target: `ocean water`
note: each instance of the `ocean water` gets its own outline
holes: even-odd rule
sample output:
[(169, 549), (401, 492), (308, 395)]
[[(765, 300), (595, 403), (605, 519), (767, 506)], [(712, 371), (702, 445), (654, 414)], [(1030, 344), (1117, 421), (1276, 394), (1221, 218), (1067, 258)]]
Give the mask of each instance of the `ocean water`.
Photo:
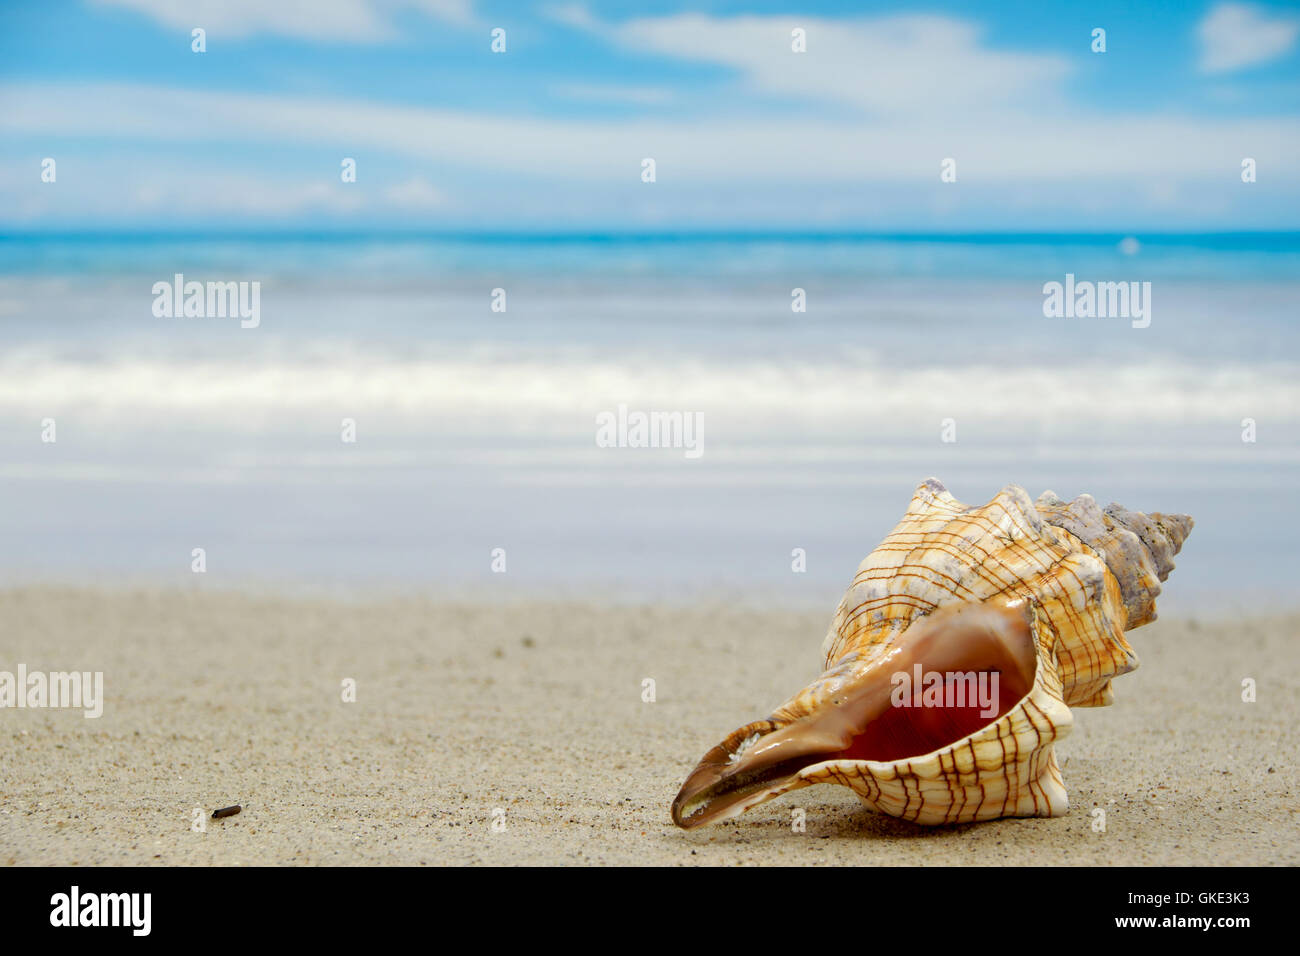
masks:
[[(1227, 236), (941, 236), (0, 236), (0, 581), (409, 589), (503, 599), (541, 595), (834, 604), (861, 559), (895, 523), (919, 480), (937, 475), (960, 500), (983, 502), (1005, 484), (1194, 515), (1198, 523), (1162, 600), (1163, 613), (1297, 603), (1291, 581), (1300, 508), (1294, 503), (1300, 457), (1300, 234)], [(153, 284), (184, 279), (260, 283), (259, 323), (244, 329), (236, 317), (156, 317)], [(1149, 283), (1149, 320), (1044, 317), (1044, 283), (1077, 281)], [(597, 417), (619, 411), (678, 412), (700, 425), (698, 449), (598, 447)], [(206, 550), (207, 573), (191, 573), (192, 549)], [(355, 421), (356, 442), (342, 441), (343, 419)], [(494, 549), (504, 549), (505, 573), (492, 571)], [(793, 550), (806, 554), (806, 572), (792, 571)], [(792, 310), (793, 289), (803, 289), (806, 311)]]

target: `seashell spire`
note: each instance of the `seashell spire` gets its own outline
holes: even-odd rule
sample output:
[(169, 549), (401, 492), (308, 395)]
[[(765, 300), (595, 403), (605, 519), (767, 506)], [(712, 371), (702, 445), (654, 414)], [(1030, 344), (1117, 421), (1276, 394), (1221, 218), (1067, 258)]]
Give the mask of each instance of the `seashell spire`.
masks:
[(1128, 616), (1125, 629), (1131, 629), (1155, 619), (1155, 599), (1161, 591), (1160, 583), (1166, 580), (1174, 567), (1173, 556), (1177, 554), (1194, 524), (1190, 516), (1135, 513), (1114, 502), (1102, 511), (1090, 495), (1082, 495), (1067, 503), (1050, 491), (1045, 491), (1035, 505), (1046, 521), (1071, 533), (1101, 555), (1120, 586)]
[[(786, 791), (824, 781), (848, 785), (875, 809), (921, 823), (952, 823), (1006, 816), (1060, 815), (1069, 805), (1052, 746), (1073, 726), (1069, 707), (1111, 704), (1111, 680), (1139, 666), (1123, 632), (1155, 619), (1155, 600), (1193, 523), (1187, 515), (1142, 514), (1114, 504), (1103, 510), (1086, 494), (1067, 502), (1049, 491), (1033, 503), (1023, 489), (1010, 484), (983, 507), (959, 503), (936, 478), (920, 483), (901, 521), (859, 567), (823, 641), (824, 673), (766, 718), (741, 727), (705, 755), (673, 802), (674, 821), (687, 828), (726, 818)], [(985, 699), (978, 715), (948, 692), (975, 681), (1002, 687), (997, 706)], [(905, 683), (911, 666), (928, 687), (915, 708), (890, 692)]]

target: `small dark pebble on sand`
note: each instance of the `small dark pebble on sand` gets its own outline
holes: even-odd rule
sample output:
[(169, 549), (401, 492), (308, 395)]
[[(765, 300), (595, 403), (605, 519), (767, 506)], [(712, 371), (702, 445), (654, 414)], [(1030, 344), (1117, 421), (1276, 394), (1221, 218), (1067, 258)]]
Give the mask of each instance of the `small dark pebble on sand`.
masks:
[(238, 805), (231, 806), (219, 809), (213, 811), (212, 818), (217, 819), (235, 815), (241, 812), (242, 807)]

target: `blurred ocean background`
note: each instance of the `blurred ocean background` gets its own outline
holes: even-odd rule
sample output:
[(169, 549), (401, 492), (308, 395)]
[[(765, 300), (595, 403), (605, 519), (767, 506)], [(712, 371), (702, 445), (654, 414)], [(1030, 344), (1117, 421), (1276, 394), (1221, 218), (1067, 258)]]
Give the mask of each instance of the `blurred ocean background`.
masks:
[[(1300, 233), (1140, 234), (1025, 234), (879, 235), (747, 233), (547, 234), (7, 232), (0, 240), (0, 581), (352, 590), (377, 587), (496, 598), (547, 595), (617, 600), (709, 598), (833, 606), (860, 561), (897, 521), (919, 480), (938, 476), (960, 500), (980, 504), (1007, 483), (1141, 509), (1189, 512), (1197, 521), (1161, 612), (1293, 604), (1300, 466)], [(261, 326), (246, 330), (233, 318), (155, 318), (151, 286), (180, 272), (189, 280), (261, 282)], [(1139, 330), (1124, 318), (1044, 318), (1042, 286), (1069, 273), (1081, 280), (1151, 282), (1151, 326)], [(597, 448), (595, 416), (623, 404), (634, 410), (700, 413), (704, 454), (692, 461), (679, 449)], [(191, 549), (206, 549), (207, 574), (190, 573)], [(491, 572), (492, 549), (506, 549), (507, 573)], [(356, 419), (356, 443), (340, 440), (342, 419)], [(57, 442), (41, 442), (43, 419), (56, 420)], [(805, 289), (807, 312), (792, 312), (792, 289)], [(806, 551), (807, 573), (791, 571), (794, 548)], [(506, 290), (506, 312), (490, 309), (496, 288)], [(955, 420), (956, 442), (941, 441), (944, 419)], [(1254, 419), (1257, 441), (1242, 441), (1246, 418)]]

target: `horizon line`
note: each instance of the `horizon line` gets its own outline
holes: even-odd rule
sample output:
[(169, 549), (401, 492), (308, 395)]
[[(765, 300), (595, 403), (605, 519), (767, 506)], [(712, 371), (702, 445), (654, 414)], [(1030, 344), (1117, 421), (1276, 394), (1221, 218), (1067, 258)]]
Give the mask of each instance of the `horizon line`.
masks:
[(927, 231), (875, 230), (690, 229), (637, 230), (595, 229), (549, 230), (353, 228), (315, 228), (291, 227), (259, 229), (195, 228), (162, 229), (133, 227), (17, 230), (0, 227), (0, 242), (11, 243), (32, 240), (182, 240), (301, 241), (375, 240), (497, 242), (649, 242), (738, 241), (833, 242), (837, 241), (956, 242), (977, 240), (1005, 242), (1057, 240), (1109, 243), (1131, 238), (1153, 242), (1174, 242), (1194, 240), (1252, 240), (1300, 242), (1300, 229), (1146, 230), (977, 230)]

